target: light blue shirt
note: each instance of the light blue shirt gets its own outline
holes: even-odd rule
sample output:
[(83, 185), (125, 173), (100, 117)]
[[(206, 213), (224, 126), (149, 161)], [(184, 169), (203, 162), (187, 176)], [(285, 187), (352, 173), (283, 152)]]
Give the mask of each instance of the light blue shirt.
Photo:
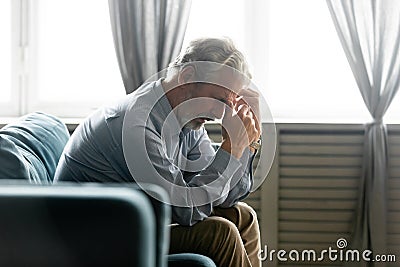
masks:
[[(226, 183), (216, 190), (221, 194), (218, 198), (204, 205), (183, 207), (172, 206), (172, 220), (182, 225), (192, 225), (210, 215), (214, 206), (229, 207), (246, 197), (249, 193), (252, 183), (252, 163), (254, 156), (247, 148), (239, 161), (221, 148), (215, 151), (204, 127), (198, 130), (193, 130), (185, 128), (178, 132), (174, 131), (168, 132), (164, 126), (174, 120), (172, 109), (162, 87), (161, 80), (157, 81), (145, 84), (113, 106), (101, 108), (89, 117), (77, 127), (65, 148), (58, 164), (54, 181), (96, 182), (109, 183), (135, 182), (134, 177), (140, 176), (143, 181), (147, 179), (150, 183), (154, 182), (155, 176), (139, 161), (148, 156), (154, 168), (167, 182), (186, 187), (198, 187), (206, 185), (216, 180), (223, 175)], [(123, 126), (125, 117), (128, 112), (133, 115), (129, 122), (134, 126), (123, 136)], [(123, 141), (129, 140), (130, 153), (135, 157), (133, 165), (124, 153)], [(140, 149), (146, 142), (145, 151)], [(143, 117), (150, 109), (150, 113)]]

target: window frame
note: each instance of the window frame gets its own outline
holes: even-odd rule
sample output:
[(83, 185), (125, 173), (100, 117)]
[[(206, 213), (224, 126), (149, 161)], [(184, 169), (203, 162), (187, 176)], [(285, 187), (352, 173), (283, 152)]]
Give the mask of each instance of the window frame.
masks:
[(10, 64), (11, 72), (10, 88), (7, 89), (10, 90), (10, 101), (4, 102), (0, 105), (0, 112), (1, 116), (6, 117), (13, 117), (20, 114), (21, 104), (20, 98), (22, 87), (24, 83), (24, 79), (23, 75), (24, 71), (22, 62), (24, 54), (23, 39), (22, 41), (23, 36), (21, 30), (23, 22), (22, 19), (22, 8), (24, 0), (15, 1), (9, 0), (11, 2), (10, 6), (11, 10), (11, 34), (10, 38), (11, 46), (10, 45), (11, 51), (11, 60)]

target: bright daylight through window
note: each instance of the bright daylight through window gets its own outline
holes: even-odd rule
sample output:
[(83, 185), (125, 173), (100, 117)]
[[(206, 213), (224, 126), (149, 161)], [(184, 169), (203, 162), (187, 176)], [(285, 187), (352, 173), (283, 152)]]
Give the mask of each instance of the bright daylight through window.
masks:
[[(279, 121), (358, 122), (368, 122), (370, 118), (355, 81), (336, 32), (327, 6), (325, 1), (315, 0), (306, 1), (290, 0), (261, 0), (247, 1), (235, 0), (215, 1), (193, 0), (191, 18), (190, 16), (185, 42), (194, 37), (200, 37), (205, 35), (222, 36), (230, 36), (247, 55), (258, 86), (263, 91), (274, 117)], [(386, 117), (387, 121), (400, 120), (400, 96), (396, 98)], [(224, 12), (228, 5), (230, 12)], [(267, 35), (267, 41), (262, 37)], [(257, 14), (261, 9), (262, 15)], [(258, 47), (254, 44), (263, 44)], [(203, 20), (206, 13), (207, 19)], [(213, 9), (208, 8), (213, 5)]]
[(108, 9), (108, 1), (90, 0), (72, 0), (68, 1), (60, 0), (38, 0), (36, 19), (37, 52), (35, 61), (37, 68), (35, 93), (32, 97), (37, 96), (31, 104), (38, 105), (34, 108), (46, 107), (50, 110), (66, 116), (73, 116), (86, 115), (95, 108), (111, 100), (123, 96), (125, 93), (115, 53)]
[(3, 106), (11, 101), (11, 84), (12, 76), (11, 69), (12, 69), (11, 54), (11, 1), (0, 1), (0, 33), (2, 36), (0, 44), (0, 74), (0, 104)]
[[(255, 82), (263, 92), (276, 121), (294, 121), (347, 122), (368, 122), (370, 118), (363, 102), (337, 35), (325, 1), (315, 0), (304, 1), (292, 0), (193, 0), (184, 45), (194, 38), (204, 36), (229, 36), (245, 54), (248, 59)], [(63, 117), (84, 117), (98, 107), (123, 96), (125, 93), (115, 53), (108, 9), (108, 0), (23, 0), (19, 1), (0, 1), (0, 32), (3, 36), (0, 45), (0, 70), (1, 116), (10, 116), (11, 109), (5, 103), (13, 103), (15, 117), (29, 111), (41, 110)], [(16, 36), (28, 36), (26, 55), (22, 63), (10, 64), (14, 58), (19, 59), (18, 45), (11, 46), (12, 33)], [(397, 95), (385, 118), (387, 122), (400, 121), (400, 96)], [(18, 11), (18, 2), (25, 3), (27, 10)], [(25, 76), (23, 85), (19, 76), (12, 73), (22, 71)], [(26, 29), (20, 26), (18, 21), (28, 21)], [(19, 20), (11, 16), (28, 16)], [(12, 5), (17, 12), (11, 12)]]
[[(310, 1), (282, 0), (276, 1), (270, 1), (270, 10), (269, 14), (270, 22), (269, 32), (270, 48), (269, 83), (267, 94), (272, 110), (278, 118), (305, 119), (315, 119), (320, 121), (328, 119), (334, 120), (361, 119), (367, 120), (368, 116), (361, 97), (337, 35), (325, 1), (314, 0)], [(350, 114), (355, 117), (349, 119)]]
[[(269, 0), (269, 11), (269, 64), (268, 87), (266, 91), (267, 99), (276, 118), (326, 122), (367, 122), (371, 120), (353, 76), (338, 37), (327, 6), (325, 1), (315, 0), (306, 1), (290, 0)], [(386, 117), (386, 121), (400, 120), (400, 97), (397, 96)]]

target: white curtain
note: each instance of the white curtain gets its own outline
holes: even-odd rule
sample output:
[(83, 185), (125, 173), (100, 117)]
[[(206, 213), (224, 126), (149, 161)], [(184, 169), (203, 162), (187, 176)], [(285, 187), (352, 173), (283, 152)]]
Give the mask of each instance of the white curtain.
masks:
[(387, 131), (382, 119), (391, 102), (399, 89), (400, 77), (400, 0), (326, 0), (338, 34), (353, 73), (364, 101), (373, 119), (372, 123), (366, 124), (365, 135), (365, 150), (363, 164), (363, 171), (359, 191), (359, 201), (352, 239), (353, 248), (371, 249), (375, 253), (386, 253), (387, 217), (387, 190), (386, 185), (388, 177)]
[(191, 0), (109, 0), (110, 15), (115, 47), (120, 69), (126, 92), (129, 93), (133, 91), (143, 83), (146, 79), (167, 67), (169, 62), (178, 55), (181, 49), (190, 11)]

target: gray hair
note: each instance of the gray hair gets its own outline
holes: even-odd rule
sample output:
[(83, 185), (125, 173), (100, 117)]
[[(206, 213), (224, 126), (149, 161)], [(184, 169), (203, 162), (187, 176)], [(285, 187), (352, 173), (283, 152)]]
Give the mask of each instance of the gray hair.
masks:
[(250, 74), (248, 64), (244, 56), (235, 46), (233, 42), (230, 38), (225, 37), (223, 38), (202, 38), (196, 39), (190, 42), (186, 49), (182, 51), (180, 55), (173, 61), (169, 64), (169, 68), (174, 68), (182, 65), (186, 63), (197, 61), (206, 61), (213, 62), (228, 66), (235, 69), (243, 74), (249, 79), (253, 78)]

